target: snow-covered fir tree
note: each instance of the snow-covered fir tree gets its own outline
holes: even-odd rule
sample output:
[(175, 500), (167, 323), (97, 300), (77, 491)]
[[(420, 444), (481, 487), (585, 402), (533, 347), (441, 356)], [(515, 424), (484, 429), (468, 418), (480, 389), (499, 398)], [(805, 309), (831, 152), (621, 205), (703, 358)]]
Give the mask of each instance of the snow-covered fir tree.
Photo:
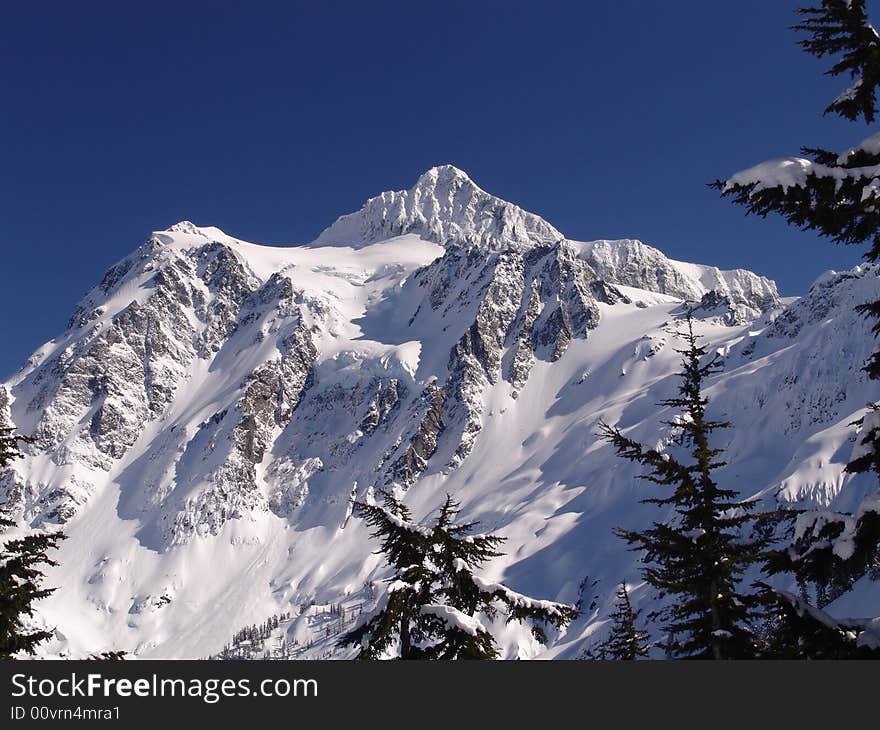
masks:
[(472, 534), (476, 522), (456, 523), (459, 504), (448, 495), (435, 521), (426, 525), (415, 522), (405, 504), (389, 493), (383, 493), (384, 503), (380, 505), (371, 499), (355, 505), (356, 513), (374, 529), (373, 536), (381, 541), (381, 551), (395, 571), (375, 609), (339, 640), (341, 645), (358, 647), (358, 659), (398, 658), (403, 659), (495, 659), (500, 654), (487, 622), (502, 613), (508, 621), (536, 621), (532, 628), (539, 641), (547, 638), (541, 625), (563, 628), (576, 616), (575, 608), (559, 603), (533, 599), (511, 590), (502, 584), (487, 581), (473, 574), (483, 563), (501, 554), (496, 549), (504, 541), (500, 536)]
[(763, 541), (742, 538), (743, 527), (754, 519), (751, 504), (740, 501), (736, 490), (719, 487), (712, 474), (726, 463), (719, 458), (724, 451), (709, 444), (712, 433), (731, 424), (707, 418), (703, 383), (708, 376), (721, 366), (717, 355), (705, 361), (706, 351), (700, 344), (689, 312), (686, 331), (680, 334), (687, 346), (681, 350), (683, 368), (678, 396), (661, 403), (680, 412), (680, 417), (666, 424), (680, 433), (681, 444), (690, 449), (686, 462), (667, 452), (649, 448), (625, 436), (619, 428), (601, 424), (601, 436), (614, 446), (619, 456), (649, 468), (642, 478), (667, 489), (668, 495), (642, 501), (675, 509), (674, 523), (656, 522), (644, 532), (619, 529), (618, 534), (643, 555), (645, 580), (661, 594), (670, 597), (670, 603), (659, 615), (670, 638), (660, 644), (670, 656), (717, 659), (754, 657), (758, 649), (752, 626), (759, 604), (756, 594), (747, 594), (740, 585), (743, 572), (762, 557)]
[[(36, 532), (20, 537), (8, 539), (0, 544), (0, 659), (12, 659), (17, 656), (34, 654), (37, 645), (52, 637), (52, 632), (44, 630), (31, 630), (27, 627), (25, 619), (34, 615), (34, 602), (51, 594), (55, 590), (42, 587), (43, 567), (58, 565), (47, 555), (63, 537), (59, 532)], [(6, 467), (21, 455), (19, 444), (28, 440), (8, 428), (0, 428), (0, 470)], [(16, 524), (0, 510), (0, 534)]]
[(611, 634), (607, 638), (589, 651), (585, 658), (603, 660), (635, 660), (647, 657), (649, 648), (649, 636), (647, 631), (638, 627), (637, 622), (641, 612), (634, 609), (631, 603), (626, 584), (622, 582), (617, 591), (617, 599), (614, 612), (611, 618), (612, 622)]
[[(803, 156), (765, 162), (714, 184), (722, 193), (763, 218), (774, 212), (804, 230), (812, 230), (836, 243), (869, 246), (864, 258), (872, 262), (880, 261), (880, 132), (875, 132), (851, 149), (839, 152), (810, 147), (801, 148)], [(843, 656), (847, 645), (858, 655), (880, 641), (865, 629), (870, 619), (858, 626), (835, 624), (818, 606), (843, 593), (862, 578), (877, 578), (880, 567), (880, 494), (869, 495), (851, 514), (822, 511), (804, 513), (797, 518), (794, 543), (768, 562), (769, 573), (791, 573), (802, 583), (816, 586), (814, 599), (776, 591), (777, 622), (789, 623), (776, 634), (795, 638), (799, 655), (809, 655), (810, 646), (817, 656)], [(876, 90), (880, 80), (880, 37), (868, 18), (865, 0), (824, 0), (819, 5), (800, 9), (801, 21), (794, 28), (807, 35), (799, 42), (811, 55), (836, 59), (827, 74), (848, 77), (851, 84), (824, 110), (854, 122), (874, 123), (877, 116)], [(849, 473), (880, 472), (880, 409), (873, 403), (861, 420), (857, 446), (847, 467)], [(880, 335), (880, 300), (864, 302), (856, 309), (874, 321), (873, 332)], [(863, 368), (871, 379), (880, 380), (880, 350), (876, 350)], [(830, 644), (821, 647), (821, 640), (830, 638)]]
[[(863, 501), (857, 514), (844, 514), (826, 510), (802, 510), (795, 517), (793, 541), (783, 549), (769, 552), (764, 571), (771, 575), (788, 574), (794, 577), (800, 587), (799, 595), (764, 585), (769, 609), (764, 654), (776, 658), (835, 659), (880, 658), (880, 646), (875, 627), (877, 619), (872, 617), (835, 619), (821, 609), (849, 591), (859, 579), (875, 581), (879, 579), (878, 546), (880, 542), (880, 494)], [(810, 585), (814, 595), (808, 594)]]

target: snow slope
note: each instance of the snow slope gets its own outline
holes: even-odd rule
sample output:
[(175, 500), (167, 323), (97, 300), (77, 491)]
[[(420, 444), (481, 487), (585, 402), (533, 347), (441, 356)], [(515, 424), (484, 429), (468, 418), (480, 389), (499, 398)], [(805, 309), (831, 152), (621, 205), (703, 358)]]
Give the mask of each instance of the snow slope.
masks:
[(877, 267), (826, 274), (800, 300), (783, 303), (771, 281), (746, 271), (674, 262), (639, 241), (571, 242), (542, 219), (483, 191), (461, 171), (446, 165), (427, 171), (409, 191), (384, 193), (336, 222), (309, 245), (285, 248), (262, 247), (186, 221), (159, 232), (109, 271), (76, 307), (67, 331), (43, 346), (0, 389), (0, 412), (38, 440), (26, 458), (0, 477), (1, 492), (25, 525), (61, 524), (68, 535), (49, 580), (61, 588), (41, 605), (41, 620), (57, 629), (49, 653), (126, 649), (144, 657), (188, 657), (218, 654), (240, 628), (289, 612), (269, 643), (296, 642), (298, 656), (342, 656), (332, 645), (345, 620), (319, 612), (320, 606), (343, 606), (349, 620), (382, 590), (383, 566), (365, 527), (351, 516), (351, 502), (371, 488), (395, 488), (419, 518), (432, 514), (448, 491), (463, 503), (463, 516), (505, 536), (504, 555), (486, 568), (485, 577), (536, 597), (580, 603), (583, 617), (544, 648), (518, 625), (494, 627), (507, 657), (577, 657), (601, 632), (619, 580), (636, 584), (632, 599), (646, 606), (652, 599), (640, 584), (634, 556), (611, 534), (614, 526), (640, 527), (656, 515), (639, 501), (651, 488), (594, 437), (600, 418), (620, 425), (638, 438), (675, 449), (657, 403), (675, 392), (678, 363), (676, 328), (688, 299), (696, 309), (698, 328), (724, 356), (725, 368), (711, 382), (712, 409), (735, 425), (725, 436), (730, 462), (723, 481), (758, 499), (850, 508), (875, 487), (870, 477), (843, 476), (854, 438), (851, 423), (880, 392), (859, 371), (875, 341), (853, 306), (879, 295)]

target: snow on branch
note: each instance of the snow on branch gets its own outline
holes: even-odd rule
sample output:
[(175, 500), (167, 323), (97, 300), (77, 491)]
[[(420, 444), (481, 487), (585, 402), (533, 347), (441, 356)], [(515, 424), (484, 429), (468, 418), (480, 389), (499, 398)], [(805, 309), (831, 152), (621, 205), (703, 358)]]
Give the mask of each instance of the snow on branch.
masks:
[[(863, 167), (855, 167), (851, 168), (825, 165), (802, 157), (789, 157), (766, 161), (735, 174), (725, 182), (722, 192), (727, 193), (740, 188), (749, 188), (749, 194), (780, 187), (784, 193), (792, 188), (805, 187), (810, 177), (831, 179), (837, 181), (838, 186), (845, 181), (867, 180), (866, 190), (862, 190), (862, 201), (873, 195), (873, 186), (880, 174), (880, 164)], [(871, 139), (872, 148), (876, 143)], [(876, 144), (880, 148), (880, 139)]]
[(461, 631), (471, 636), (476, 637), (481, 633), (488, 633), (488, 631), (481, 621), (474, 616), (470, 616), (449, 605), (441, 604), (428, 604), (420, 608), (421, 615), (432, 616), (441, 620), (447, 627)]
[[(479, 589), (496, 597), (512, 608), (531, 614), (542, 614), (553, 620), (570, 620), (573, 609), (567, 605), (545, 600), (535, 599), (512, 590), (500, 583), (492, 582), (476, 576), (471, 576), (474, 583)], [(518, 617), (512, 614), (513, 619)]]
[(369, 516), (371, 513), (377, 517), (381, 516), (387, 523), (401, 530), (426, 537), (430, 537), (432, 533), (432, 529), (411, 520), (409, 520), (383, 505), (377, 503), (372, 493), (368, 493), (364, 502), (360, 503), (356, 503), (355, 508)]
[(826, 612), (810, 604), (801, 598), (788, 592), (776, 589), (774, 593), (789, 604), (801, 616), (808, 616), (812, 619), (826, 628), (844, 634), (849, 634), (850, 638), (856, 639), (860, 633), (868, 629), (876, 630), (876, 619), (835, 618)]

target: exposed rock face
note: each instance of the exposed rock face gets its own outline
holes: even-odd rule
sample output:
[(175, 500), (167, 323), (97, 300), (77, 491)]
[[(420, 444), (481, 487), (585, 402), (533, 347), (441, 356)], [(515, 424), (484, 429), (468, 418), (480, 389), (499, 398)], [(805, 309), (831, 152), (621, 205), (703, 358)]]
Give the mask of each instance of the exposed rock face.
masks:
[(0, 384), (0, 427), (10, 427), (10, 417), (9, 408), (10, 402), (9, 397), (9, 393), (5, 385)]
[(580, 244), (582, 257), (589, 263), (599, 276), (606, 281), (677, 297), (688, 301), (699, 302), (706, 293), (714, 292), (728, 301), (729, 324), (742, 324), (780, 306), (779, 294), (773, 281), (746, 270), (723, 271), (715, 267), (686, 264), (670, 260), (659, 251), (637, 240), (606, 241), (601, 240)]
[(722, 295), (716, 290), (711, 290), (703, 295), (697, 303), (688, 305), (695, 317), (702, 318), (714, 318), (718, 321), (728, 326), (734, 326), (753, 321), (756, 310), (742, 302), (736, 303), (732, 302), (729, 296)]
[[(300, 316), (296, 316), (296, 322), (291, 333), (279, 340), (279, 355), (260, 366), (248, 377), (247, 386), (239, 404), (243, 416), (237, 427), (246, 445), (246, 455), (255, 461), (261, 461), (270, 443), (274, 430), (286, 426), (299, 402), (303, 392), (309, 384), (312, 374), (312, 367), (317, 357), (317, 351), (310, 332)], [(289, 316), (293, 306), (293, 291), (289, 280), (285, 279), (279, 293), (267, 302), (277, 312)]]
[(200, 357), (207, 357), (219, 351), (227, 339), (237, 329), (239, 307), (255, 288), (256, 282), (246, 271), (243, 265), (229, 248), (220, 243), (212, 242), (201, 248), (196, 255), (197, 273), (212, 295), (207, 305), (201, 298), (197, 298), (197, 314), (207, 325), (200, 334), (198, 341), (198, 348)]
[[(233, 408), (222, 410), (203, 423), (198, 436), (192, 443), (203, 444), (202, 459), (208, 461), (211, 454), (222, 449), (222, 463), (206, 476), (207, 486), (195, 490), (175, 516), (169, 540), (173, 544), (187, 541), (193, 534), (217, 534), (229, 519), (243, 517), (255, 510), (264, 511), (270, 507), (267, 491), (258, 479), (257, 466), (263, 462), (268, 450), (289, 422), (305, 391), (311, 383), (317, 349), (296, 303), (297, 295), (289, 279), (275, 274), (240, 306), (239, 326), (257, 327), (256, 342), (261, 343), (271, 332), (277, 339), (277, 354), (254, 369), (245, 379), (241, 396)], [(307, 487), (291, 495), (288, 489), (270, 491), (273, 511), (287, 513), (307, 495)], [(197, 471), (191, 476), (198, 480), (202, 475)], [(307, 476), (299, 478), (302, 484), (307, 484)]]
[[(227, 444), (222, 464), (207, 477), (210, 486), (186, 501), (183, 509), (176, 515), (171, 537), (172, 544), (185, 541), (193, 534), (217, 534), (228, 519), (246, 516), (253, 509), (265, 510), (268, 504), (257, 478), (257, 465), (261, 463), (280, 430), (285, 427), (309, 382), (312, 365), (317, 354), (308, 331), (300, 324), (291, 336), (282, 341), (281, 356), (262, 365), (248, 377), (244, 393), (234, 409), (222, 411), (202, 425), (200, 438), (209, 441), (208, 452), (213, 452), (225, 437)], [(275, 510), (286, 512), (293, 508), (293, 502), (304, 500), (305, 494), (291, 497), (289, 490), (284, 490), (274, 497)], [(231, 434), (227, 433), (229, 419), (235, 419)]]
[(159, 244), (153, 239), (129, 260), (110, 270), (99, 287), (100, 291), (112, 296), (120, 286), (122, 272), (137, 273), (146, 278), (143, 285), (150, 293), (142, 301), (132, 300), (103, 324), (90, 325), (104, 313), (104, 307), (90, 307), (95, 291), (78, 308), (72, 320), (86, 323), (72, 329), (71, 345), (35, 373), (33, 382), (40, 387), (28, 406), (28, 411), (39, 415), (34, 433), (39, 447), (51, 450), (60, 462), (83, 460), (90, 465), (106, 470), (135, 443), (145, 423), (158, 417), (172, 400), (180, 380), (196, 353), (195, 328), (192, 323), (193, 287), (194, 267), (184, 259), (169, 262), (166, 268), (149, 278), (154, 263), (148, 257), (160, 252)]
[[(869, 380), (862, 367), (877, 345), (870, 331), (871, 323), (855, 311), (856, 305), (880, 298), (880, 267), (872, 264), (860, 266), (846, 272), (829, 272), (814, 283), (806, 295), (788, 307), (757, 335), (745, 339), (734, 347), (727, 358), (727, 368), (734, 368), (743, 363), (761, 361), (772, 353), (784, 352), (795, 340), (805, 344), (785, 357), (775, 356), (773, 371), (760, 378), (753, 378), (748, 389), (742, 387), (736, 408), (787, 414), (782, 427), (785, 433), (794, 433), (822, 424), (834, 424), (866, 399), (862, 394)], [(827, 325), (834, 321), (833, 332)]]
[(396, 483), (405, 486), (411, 486), (426, 468), (429, 460), (436, 450), (438, 438), (444, 429), (442, 415), (446, 394), (444, 390), (431, 382), (425, 389), (420, 398), (422, 414), (415, 433), (399, 457), (392, 463), (386, 484)]
[[(0, 471), (0, 504), (4, 504), (13, 509), (22, 503), (23, 499), (22, 490), (23, 486), (18, 475), (11, 465)], [(9, 411), (9, 394), (5, 385), (0, 385), (0, 427), (7, 428), (11, 426), (11, 421)]]
[(410, 190), (384, 193), (367, 201), (360, 211), (341, 217), (315, 240), (317, 245), (361, 245), (409, 233), (418, 233), (441, 244), (451, 242), (476, 246), (488, 250), (552, 243), (562, 240), (563, 236), (546, 221), (482, 190), (462, 171), (449, 164), (428, 170)]
[[(479, 262), (479, 273), (470, 273), (462, 264), (463, 256), (454, 249), (432, 266), (443, 270), (454, 269), (455, 276), (479, 282), (479, 300), (473, 320), (452, 348), (447, 368), (450, 375), (444, 388), (448, 395), (444, 405), (443, 421), (448, 427), (448, 437), (455, 441), (449, 464), (454, 467), (467, 457), (481, 428), (483, 390), (503, 378), (512, 385), (513, 397), (526, 384), (535, 357), (554, 362), (562, 356), (573, 338), (586, 336), (599, 322), (597, 300), (609, 303), (626, 299), (612, 287), (598, 281), (590, 266), (578, 257), (570, 245), (564, 241), (552, 246), (536, 246), (528, 250), (508, 249)], [(451, 280), (450, 274), (428, 277), (434, 282)]]
[[(60, 465), (82, 465), (107, 472), (115, 468), (149, 425), (167, 418), (180, 388), (192, 377), (193, 370), (211, 369), (226, 347), (246, 346), (233, 340), (240, 327), (256, 329), (255, 342), (271, 335), (277, 338), (277, 352), (245, 374), (238, 402), (207, 419), (198, 432), (204, 437), (213, 429), (229, 428), (229, 449), (224, 463), (206, 476), (212, 487), (187, 501), (175, 520), (175, 535), (205, 524), (212, 533), (229, 519), (266, 500), (252, 496), (256, 490), (254, 465), (261, 461), (276, 431), (286, 425), (306, 386), (317, 353), (289, 279), (276, 274), (262, 285), (227, 244), (209, 239), (188, 223), (174, 228), (196, 239), (187, 246), (169, 246), (167, 234), (157, 234), (128, 258), (113, 267), (75, 309), (65, 341), (69, 343), (20, 382), (17, 389), (30, 395), (24, 408), (34, 421), (35, 451), (47, 452)], [(80, 490), (55, 485), (49, 492), (38, 485), (17, 485), (8, 499), (22, 509), (29, 500), (29, 518), (67, 520), (92, 489), (80, 478)], [(38, 500), (26, 499), (28, 490), (41, 494)]]
[(373, 433), (379, 425), (387, 420), (400, 401), (401, 395), (405, 396), (406, 390), (399, 383), (398, 378), (391, 378), (384, 384), (380, 379), (377, 383), (375, 394), (368, 404), (367, 411), (360, 425), (361, 430), (367, 434)]
[(525, 385), (533, 365), (535, 345), (533, 340), (535, 323), (543, 310), (544, 304), (541, 299), (541, 286), (539, 280), (533, 280), (528, 288), (527, 298), (521, 313), (521, 325), (519, 334), (512, 346), (512, 356), (509, 369), (510, 381), (514, 388), (512, 394), (515, 398), (520, 389)]

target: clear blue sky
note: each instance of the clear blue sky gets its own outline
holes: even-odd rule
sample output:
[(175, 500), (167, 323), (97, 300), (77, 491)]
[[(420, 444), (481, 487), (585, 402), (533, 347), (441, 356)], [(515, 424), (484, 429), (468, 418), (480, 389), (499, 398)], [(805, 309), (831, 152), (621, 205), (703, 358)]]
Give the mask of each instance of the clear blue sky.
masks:
[(181, 219), (220, 227), (243, 239), (277, 245), (306, 243), (333, 220), (382, 190), (409, 187), (423, 170), (448, 161), (466, 170), (484, 189), (540, 214), (573, 239), (639, 237), (677, 258), (729, 267), (747, 267), (775, 278), (784, 294), (801, 293), (822, 270), (853, 266), (862, 252), (832, 245), (773, 220), (747, 218), (705, 183), (767, 158), (795, 153), (803, 143), (845, 149), (870, 131), (820, 113), (842, 87), (822, 74), (824, 65), (801, 51), (790, 29), (799, 0), (681, 0), (499, 1), (385, 2), (116, 2), (31, 0), (3, 3), (0, 16), (0, 217), (5, 267), (0, 297), (0, 377), (9, 374), (42, 342), (60, 333), (73, 306), (111, 264), (131, 251), (150, 234)]

